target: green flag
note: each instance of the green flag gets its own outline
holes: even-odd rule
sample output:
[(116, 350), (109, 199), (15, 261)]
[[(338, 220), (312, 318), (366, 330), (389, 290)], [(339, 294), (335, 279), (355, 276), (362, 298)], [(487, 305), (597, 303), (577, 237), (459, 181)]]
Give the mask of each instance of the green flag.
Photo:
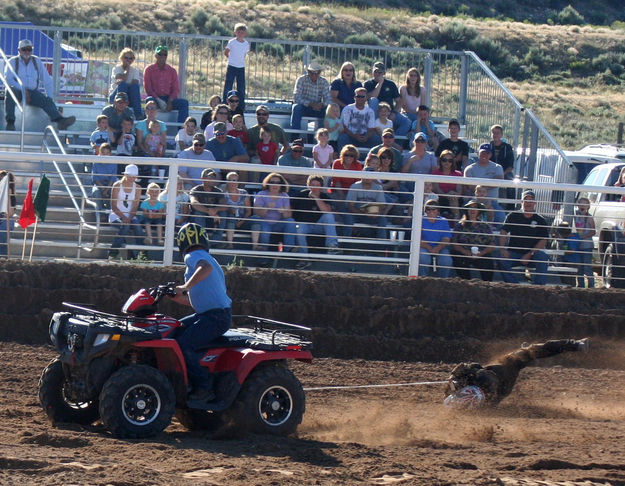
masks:
[(50, 183), (49, 179), (43, 174), (40, 181), (34, 200), (34, 209), (36, 214), (41, 221), (45, 221), (49, 195), (49, 191)]

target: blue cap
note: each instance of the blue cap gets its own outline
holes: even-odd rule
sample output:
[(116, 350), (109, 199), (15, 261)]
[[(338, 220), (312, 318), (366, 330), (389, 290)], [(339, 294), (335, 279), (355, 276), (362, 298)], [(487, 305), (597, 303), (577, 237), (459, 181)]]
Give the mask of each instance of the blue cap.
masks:
[(428, 141), (428, 137), (426, 133), (422, 132), (417, 132), (414, 137), (414, 140), (417, 140), (419, 137), (423, 138), (426, 142)]
[(482, 144), (481, 144), (479, 148), (479, 152), (484, 151), (486, 151), (492, 154), (492, 150), (490, 144), (486, 143)]
[(226, 101), (227, 100), (232, 97), (235, 96), (240, 98), (239, 92), (236, 90), (231, 90), (227, 93), (226, 97)]

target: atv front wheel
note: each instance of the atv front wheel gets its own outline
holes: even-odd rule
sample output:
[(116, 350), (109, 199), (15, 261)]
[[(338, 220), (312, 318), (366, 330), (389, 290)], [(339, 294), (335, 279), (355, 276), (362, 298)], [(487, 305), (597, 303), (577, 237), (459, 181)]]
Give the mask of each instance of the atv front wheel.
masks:
[(175, 396), (173, 388), (166, 376), (156, 369), (145, 365), (135, 365), (122, 368), (113, 374), (104, 385), (100, 395), (100, 413), (104, 426), (115, 436), (121, 438), (144, 438), (156, 435), (164, 430), (171, 422), (175, 409)]
[(602, 269), (602, 275), (605, 288), (625, 288), (625, 268), (616, 252), (615, 245), (614, 243), (610, 243), (606, 248), (604, 253)]
[(99, 419), (98, 401), (94, 400), (85, 402), (74, 402), (67, 397), (65, 388), (66, 384), (66, 380), (61, 361), (56, 357), (43, 371), (39, 381), (39, 399), (42, 406), (52, 423), (63, 422), (76, 423), (84, 425), (88, 425)]
[(280, 366), (268, 366), (253, 371), (244, 383), (231, 412), (235, 423), (235, 427), (242, 427), (251, 432), (286, 436), (294, 432), (302, 420), (305, 409), (305, 395), (301, 384), (291, 371)]

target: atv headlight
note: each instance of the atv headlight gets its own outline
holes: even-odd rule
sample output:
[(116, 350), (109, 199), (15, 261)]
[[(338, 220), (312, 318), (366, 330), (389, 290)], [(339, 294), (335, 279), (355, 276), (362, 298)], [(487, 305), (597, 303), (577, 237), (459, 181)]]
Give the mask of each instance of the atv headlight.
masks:
[(111, 336), (112, 335), (103, 333), (104, 334), (98, 334), (95, 339), (93, 345), (93, 346), (97, 346), (107, 343)]

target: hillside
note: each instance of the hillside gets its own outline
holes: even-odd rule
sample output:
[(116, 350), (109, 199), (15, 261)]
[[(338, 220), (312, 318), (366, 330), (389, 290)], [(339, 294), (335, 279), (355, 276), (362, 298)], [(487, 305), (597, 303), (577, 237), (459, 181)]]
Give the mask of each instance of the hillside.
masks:
[[(625, 81), (625, 13), (615, 1), (571, 2), (573, 9), (567, 7), (567, 2), (530, 0), (522, 5), (508, 0), (463, 2), (447, 1), (434, 2), (396, 1), (376, 2), (377, 7), (364, 7), (375, 2), (364, 1), (328, 2), (321, 4), (298, 2), (261, 3), (257, 1), (191, 0), (136, 2), (130, 10), (119, 0), (43, 0), (35, 4), (19, 1), (0, 7), (0, 18), (4, 20), (29, 20), (36, 24), (61, 25), (126, 30), (177, 32), (229, 35), (235, 21), (245, 21), (253, 38), (291, 38), (363, 44), (382, 44), (431, 48), (466, 49), (476, 51), (505, 82), (522, 103), (531, 108), (565, 148), (577, 148), (585, 143), (616, 140), (617, 124), (625, 115), (625, 96), (622, 88)], [(430, 12), (453, 13), (456, 17), (437, 15)], [(579, 23), (583, 25), (557, 25), (556, 22), (572, 24)], [(611, 25), (599, 27), (585, 22)]]

